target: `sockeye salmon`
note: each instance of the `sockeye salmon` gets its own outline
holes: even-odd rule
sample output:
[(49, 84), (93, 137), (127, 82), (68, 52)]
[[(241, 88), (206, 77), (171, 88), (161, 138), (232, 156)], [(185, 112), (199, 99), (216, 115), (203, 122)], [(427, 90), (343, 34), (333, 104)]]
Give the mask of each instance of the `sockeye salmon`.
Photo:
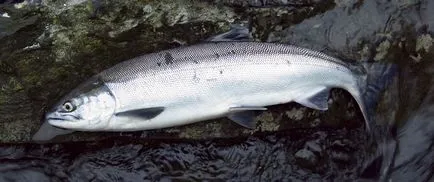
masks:
[(299, 103), (307, 107), (319, 110), (327, 110), (330, 88), (343, 88), (353, 96), (362, 112), (368, 128), (370, 118), (366, 101), (368, 87), (366, 68), (360, 65), (347, 63), (319, 52), (285, 44), (250, 42), (210, 42), (190, 46), (186, 46), (144, 55), (118, 64), (94, 76), (79, 86), (66, 96), (47, 113), (46, 118), (49, 124), (58, 127), (78, 131), (132, 131), (156, 129), (178, 126), (221, 117), (227, 117), (244, 127), (255, 128), (254, 116), (256, 111), (266, 110), (266, 106), (294, 102)]

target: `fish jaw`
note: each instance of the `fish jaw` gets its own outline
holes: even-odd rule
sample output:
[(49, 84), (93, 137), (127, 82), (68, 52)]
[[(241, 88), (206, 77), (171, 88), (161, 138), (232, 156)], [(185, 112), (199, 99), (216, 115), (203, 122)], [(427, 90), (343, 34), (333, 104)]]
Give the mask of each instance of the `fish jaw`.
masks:
[[(47, 118), (46, 121), (51, 125), (59, 128), (77, 131), (106, 131), (110, 130), (107, 127), (107, 121), (94, 121), (81, 119), (81, 120), (70, 121), (60, 120), (56, 118)], [(95, 124), (95, 123), (99, 123), (100, 124)]]
[(71, 127), (69, 122), (73, 122), (71, 121), (66, 121), (59, 118), (49, 117), (51, 118), (47, 118), (46, 121), (47, 122), (51, 125), (56, 127), (66, 129), (70, 129), (70, 127)]
[(78, 122), (74, 117), (70, 116), (61, 115), (57, 112), (51, 112), (46, 115), (45, 120), (47, 122), (51, 125), (57, 127), (67, 129), (70, 127), (71, 123)]

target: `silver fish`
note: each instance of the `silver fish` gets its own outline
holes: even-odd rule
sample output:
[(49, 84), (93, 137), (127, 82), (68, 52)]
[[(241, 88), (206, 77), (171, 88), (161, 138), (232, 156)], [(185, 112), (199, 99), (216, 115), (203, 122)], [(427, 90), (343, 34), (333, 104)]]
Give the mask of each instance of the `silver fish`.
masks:
[(50, 125), (62, 128), (79, 131), (132, 131), (158, 129), (183, 125), (226, 116), (235, 122), (247, 128), (255, 128), (254, 116), (256, 111), (266, 110), (265, 106), (287, 103), (293, 101), (317, 110), (327, 110), (329, 93), (331, 88), (341, 88), (347, 90), (356, 100), (362, 112), (369, 130), (369, 121), (368, 110), (364, 96), (368, 87), (366, 70), (361, 66), (346, 63), (322, 53), (289, 45), (270, 43), (248, 42), (210, 42), (152, 53), (123, 62), (94, 76), (67, 95), (46, 115), (46, 119)]

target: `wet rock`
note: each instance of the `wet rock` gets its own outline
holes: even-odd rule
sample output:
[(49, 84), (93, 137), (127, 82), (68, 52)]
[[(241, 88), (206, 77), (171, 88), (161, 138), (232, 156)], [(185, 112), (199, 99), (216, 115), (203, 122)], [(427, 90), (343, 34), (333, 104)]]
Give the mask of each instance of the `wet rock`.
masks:
[[(419, 16), (419, 13), (424, 14), (430, 13), (428, 9), (418, 10), (412, 3), (406, 4), (399, 1), (390, 2), (384, 1), (368, 1), (361, 3), (358, 1), (342, 1), (346, 3), (339, 3), (338, 7), (326, 12), (321, 16), (317, 16), (307, 19), (301, 23), (283, 30), (284, 33), (277, 36), (274, 34), (269, 36), (268, 41), (277, 41), (282, 40), (286, 42), (318, 50), (323, 50), (331, 54), (338, 52), (345, 52), (345, 59), (359, 60), (361, 57), (360, 53), (366, 46), (374, 48), (373, 51), (381, 45), (380, 52), (380, 57), (383, 57), (385, 48), (389, 47), (388, 45), (395, 46), (390, 39), (397, 40), (406, 36), (406, 31), (417, 31), (426, 27), (431, 33), (434, 22), (430, 16)], [(429, 1), (420, 1), (425, 6), (431, 7), (433, 3)], [(406, 7), (404, 11), (400, 7)], [(388, 38), (390, 42), (385, 42)]]
[(317, 164), (318, 160), (316, 155), (311, 151), (307, 149), (301, 149), (294, 154), (296, 159), (299, 164), (299, 165), (307, 167), (311, 167)]
[(312, 141), (308, 141), (307, 143), (306, 141), (305, 148), (313, 152), (319, 156), (321, 156), (323, 151), (322, 147), (316, 142)]
[[(434, 163), (432, 159), (434, 156), (434, 152), (433, 148), (434, 144), (434, 122), (432, 122), (434, 117), (434, 96), (433, 98), (434, 89), (433, 84), (430, 84), (430, 94), (425, 97), (418, 110), (411, 115), (406, 123), (399, 129), (396, 137), (398, 144), (394, 146), (384, 146), (390, 150), (395, 151), (395, 148), (390, 147), (396, 147), (395, 157), (391, 159), (386, 158), (382, 164), (382, 171), (387, 171), (389, 168), (391, 172), (390, 177), (391, 180), (412, 180), (409, 178), (416, 178), (421, 181), (432, 181), (434, 178), (432, 175), (432, 168)], [(433, 71), (430, 75), (434, 76)], [(388, 152), (383, 155), (388, 155)]]
[[(90, 76), (116, 63), (141, 54), (176, 46), (173, 42), (196, 43), (211, 35), (227, 30), (231, 22), (250, 22), (254, 40), (289, 43), (322, 51), (351, 62), (374, 60), (378, 62), (391, 62), (399, 64), (401, 72), (398, 79), (394, 80), (393, 87), (382, 95), (375, 117), (378, 126), (373, 126), (377, 140), (394, 135), (387, 130), (377, 129), (389, 125), (405, 126), (398, 134), (400, 139), (392, 174), (393, 179), (417, 178), (430, 181), (432, 168), (432, 126), (431, 107), (418, 111), (424, 98), (431, 95), (433, 64), (432, 34), (434, 30), (434, 1), (425, 0), (415, 1), (359, 1), (355, 0), (323, 1), (234, 1), (230, 0), (216, 1), (184, 1), (180, 4), (169, 1), (139, 1), (117, 2), (73, 0), (46, 1), (36, 8), (27, 1), (13, 5), (0, 5), (0, 121), (0, 142), (28, 142), (32, 134), (39, 128), (44, 111), (76, 85)], [(284, 178), (305, 181), (315, 175), (292, 165), (292, 156), (297, 156), (297, 161), (320, 165), (322, 159), (316, 153), (319, 144), (325, 158), (330, 157), (332, 162), (319, 167), (333, 169), (328, 173), (318, 169), (326, 176), (324, 180), (334, 181), (335, 172), (342, 170), (341, 176), (351, 173), (348, 178), (355, 180), (358, 169), (346, 167), (359, 164), (350, 161), (366, 158), (364, 151), (375, 151), (369, 145), (365, 146), (369, 141), (360, 128), (362, 117), (354, 101), (346, 92), (339, 90), (331, 93), (330, 110), (326, 112), (318, 112), (292, 104), (275, 106), (258, 118), (260, 125), (257, 130), (246, 130), (226, 119), (215, 120), (164, 130), (141, 132), (107, 133), (80, 133), (60, 137), (55, 141), (92, 141), (110, 138), (134, 138), (135, 143), (144, 138), (178, 138), (201, 139), (252, 135), (264, 131), (287, 130), (314, 127), (324, 127), (329, 129), (329, 133), (325, 132), (291, 135), (295, 140), (279, 145), (287, 147), (297, 143), (297, 147), (276, 149), (276, 140), (271, 140), (272, 146), (254, 148), (255, 144), (262, 145), (266, 142), (240, 144), (238, 150), (250, 149), (259, 152), (255, 155), (249, 152), (234, 152), (227, 160), (242, 161), (246, 167), (240, 173), (237, 167), (223, 169), (213, 166), (206, 168), (202, 162), (189, 163), (197, 166), (194, 171), (212, 168), (211, 177), (226, 175), (247, 177), (243, 174), (254, 171), (257, 178), (288, 175)], [(62, 151), (54, 149), (32, 153), (26, 156), (24, 151), (39, 150), (32, 145), (25, 150), (3, 150), (1, 156), (4, 162), (0, 176), (17, 176), (17, 165), (9, 163), (21, 162), (21, 172), (31, 177), (17, 180), (47, 179), (34, 171), (48, 171), (49, 175), (65, 179), (65, 174), (88, 179), (94, 178), (105, 180), (112, 171), (92, 166), (96, 162), (81, 152), (94, 150), (85, 145), (71, 146)], [(148, 179), (158, 178), (174, 165), (157, 162), (149, 164), (150, 154), (164, 160), (166, 156), (184, 156), (179, 158), (190, 160), (195, 157), (185, 157), (183, 152), (163, 153), (178, 144), (162, 149), (144, 147), (138, 161), (132, 162), (137, 169), (150, 168), (145, 166), (163, 166), (143, 172)], [(207, 145), (197, 144), (194, 148), (202, 159), (208, 157), (216, 163), (222, 165), (224, 156), (212, 156)], [(83, 156), (63, 170), (43, 168), (57, 168), (56, 161), (50, 157), (64, 155), (63, 162), (68, 163), (72, 156)], [(277, 160), (273, 157), (270, 161), (278, 161), (267, 172), (265, 155), (279, 153)], [(314, 139), (307, 142), (299, 140), (312, 135)], [(336, 163), (345, 163), (345, 170), (336, 167)], [(380, 170), (380, 175), (387, 172), (389, 160), (385, 168)], [(195, 180), (205, 178), (201, 174), (193, 176)], [(410, 117), (412, 122), (407, 125), (402, 124)], [(41, 161), (42, 167), (29, 160)], [(221, 5), (222, 9), (217, 9), (213, 3)], [(126, 166), (124, 170), (130, 172), (132, 167)], [(74, 152), (73, 148), (80, 148), (80, 153)], [(294, 170), (294, 173), (287, 173), (288, 169)], [(231, 138), (225, 144), (235, 141)], [(352, 138), (348, 142), (342, 138)], [(432, 99), (423, 105), (432, 103)], [(125, 155), (126, 151), (117, 151)], [(145, 179), (142, 175), (136, 179)], [(26, 170), (31, 167), (37, 170)]]
[(322, 131), (318, 131), (320, 132), (316, 132), (313, 134), (313, 138), (314, 138), (319, 141), (321, 141), (323, 140), (327, 137), (327, 133)]
[(330, 156), (333, 161), (340, 162), (348, 163), (350, 162), (350, 158), (349, 154), (342, 152), (337, 151), (333, 151), (332, 153), (331, 151), (331, 156)]
[(27, 14), (30, 10), (27, 8), (23, 8), (19, 10), (10, 5), (4, 5), (0, 4), (0, 39), (6, 36), (11, 35), (24, 28), (35, 23), (38, 19), (38, 16), (34, 14)]
[(350, 163), (351, 161), (350, 155), (353, 151), (353, 149), (350, 145), (349, 140), (344, 139), (342, 140), (335, 140), (331, 145), (331, 149), (330, 154), (329, 154), (332, 160), (339, 163)]
[(302, 7), (305, 6), (312, 6), (327, 2), (331, 2), (330, 1), (324, 0), (217, 0), (216, 2), (222, 3), (222, 4), (234, 6), (249, 7), (267, 7), (272, 6), (276, 7), (283, 6), (294, 6), (298, 7), (298, 6)]
[(324, 154), (324, 149), (326, 148), (325, 144), (327, 139), (327, 133), (323, 132), (316, 132), (309, 136), (310, 140), (305, 141), (304, 143), (304, 147), (296, 152), (294, 155), (299, 165), (304, 166), (302, 167), (308, 168), (315, 171), (320, 171), (324, 170), (322, 168), (318, 166), (324, 159), (325, 158)]

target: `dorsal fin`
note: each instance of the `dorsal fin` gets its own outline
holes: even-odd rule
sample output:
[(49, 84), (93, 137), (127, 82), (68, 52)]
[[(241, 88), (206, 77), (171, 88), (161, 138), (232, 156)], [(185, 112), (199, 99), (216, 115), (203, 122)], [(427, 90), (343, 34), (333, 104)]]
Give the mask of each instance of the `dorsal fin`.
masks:
[(240, 42), (244, 42), (253, 41), (253, 40), (252, 36), (251, 36), (248, 28), (244, 26), (233, 24), (235, 25), (230, 25), (230, 30), (227, 32), (213, 36), (205, 40), (204, 42), (229, 42), (233, 41)]

